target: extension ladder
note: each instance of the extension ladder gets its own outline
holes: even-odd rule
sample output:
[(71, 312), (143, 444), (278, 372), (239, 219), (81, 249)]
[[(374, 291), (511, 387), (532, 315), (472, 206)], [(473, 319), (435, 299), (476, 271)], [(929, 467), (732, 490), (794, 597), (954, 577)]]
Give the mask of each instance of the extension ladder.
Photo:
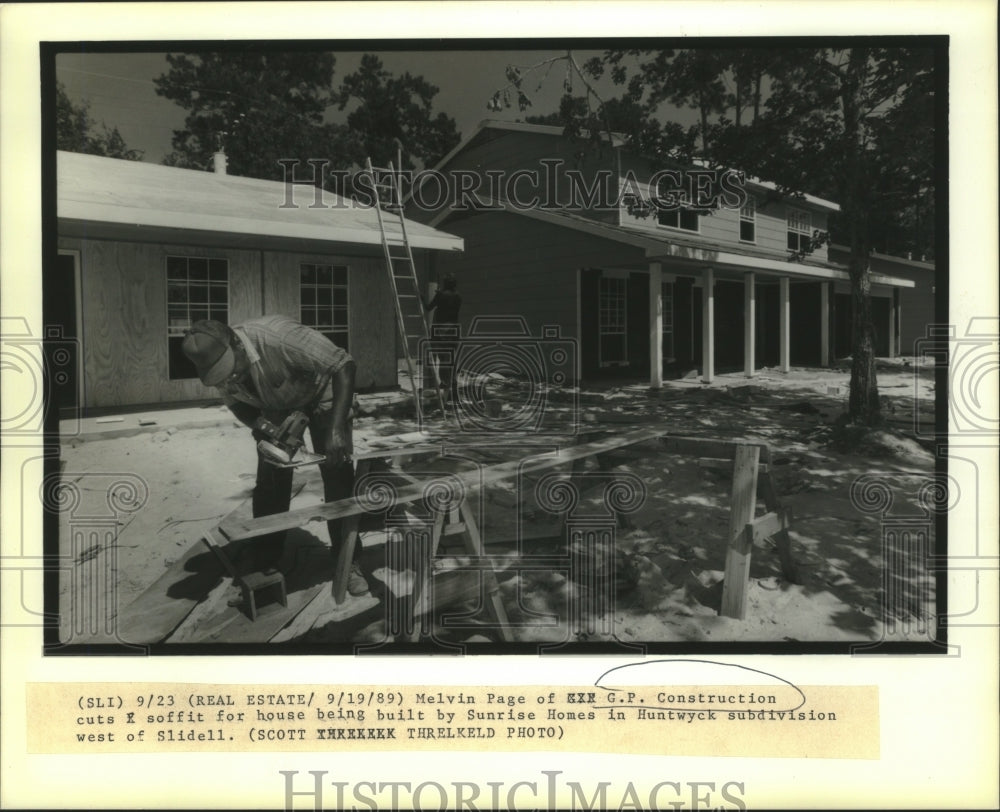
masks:
[[(366, 169), (372, 180), (376, 196), (375, 210), (377, 214), (385, 262), (394, 298), (399, 331), (412, 386), (418, 422), (423, 416), (422, 394), (417, 385), (415, 358), (420, 358), (421, 343), (429, 340), (430, 334), (427, 317), (421, 296), (412, 252), (407, 233), (396, 169), (390, 161), (389, 168), (373, 167), (369, 157), (366, 162)], [(444, 396), (436, 364), (422, 363), (423, 375), (429, 374), (443, 413), (446, 414)], [(389, 229), (386, 215), (394, 215), (398, 218), (399, 230)]]

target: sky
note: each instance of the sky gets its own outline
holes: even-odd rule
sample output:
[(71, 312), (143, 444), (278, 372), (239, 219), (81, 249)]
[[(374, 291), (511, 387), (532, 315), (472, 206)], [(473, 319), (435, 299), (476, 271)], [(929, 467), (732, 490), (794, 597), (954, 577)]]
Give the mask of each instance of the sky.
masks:
[[(142, 150), (144, 160), (158, 164), (169, 150), (173, 130), (182, 127), (186, 111), (155, 94), (153, 79), (169, 69), (163, 53), (60, 53), (56, 59), (57, 79), (64, 84), (73, 102), (89, 101), (92, 119), (109, 127), (117, 127), (130, 148)], [(514, 51), (471, 51), (375, 52), (382, 58), (385, 68), (397, 76), (407, 71), (422, 76), (441, 90), (434, 100), (434, 111), (452, 115), (462, 136), (468, 135), (481, 120), (490, 118), (513, 121), (534, 114), (554, 112), (563, 93), (565, 62), (556, 63), (546, 77), (544, 67), (534, 72), (525, 84), (534, 104), (525, 113), (514, 108), (495, 113), (487, 110), (486, 103), (495, 91), (506, 85), (505, 66), (517, 65), (525, 75), (525, 68), (565, 52), (557, 47), (550, 50)], [(361, 52), (338, 52), (334, 87), (359, 64)], [(610, 97), (621, 93), (606, 77), (595, 86), (603, 96)], [(579, 64), (600, 51), (573, 51)], [(678, 111), (678, 119), (688, 124), (694, 120), (690, 111)], [(333, 111), (330, 118), (337, 120), (337, 111)]]

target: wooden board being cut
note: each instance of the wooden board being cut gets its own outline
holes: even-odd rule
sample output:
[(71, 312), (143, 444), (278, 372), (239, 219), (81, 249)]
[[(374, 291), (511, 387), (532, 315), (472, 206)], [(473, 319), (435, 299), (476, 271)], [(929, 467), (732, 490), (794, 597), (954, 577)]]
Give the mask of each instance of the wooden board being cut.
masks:
[[(628, 433), (519, 460), (503, 463), (483, 469), (469, 471), (456, 475), (465, 488), (482, 487), (517, 475), (542, 471), (617, 448), (657, 438), (667, 433), (665, 428), (647, 428)], [(363, 507), (353, 498), (288, 511), (282, 514), (248, 520), (223, 522), (219, 529), (228, 540), (248, 539), (280, 530), (304, 526), (312, 522), (357, 515), (364, 512)], [(396, 494), (396, 502), (400, 504), (424, 499), (426, 483), (419, 483), (399, 489)]]

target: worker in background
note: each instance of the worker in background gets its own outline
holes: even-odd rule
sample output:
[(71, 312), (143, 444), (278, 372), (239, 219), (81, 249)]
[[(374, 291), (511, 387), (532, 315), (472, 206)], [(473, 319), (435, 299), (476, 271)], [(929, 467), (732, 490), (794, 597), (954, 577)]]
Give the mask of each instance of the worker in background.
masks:
[[(353, 403), (356, 364), (349, 354), (320, 333), (285, 316), (265, 316), (231, 327), (214, 320), (195, 321), (182, 342), (183, 353), (192, 361), (203, 384), (218, 388), (227, 406), (240, 421), (252, 429), (260, 416), (279, 426), (292, 411), (299, 410), (309, 417), (309, 431), (314, 451), (326, 457), (320, 464), (326, 502), (352, 497), (354, 482), (351, 411)], [(258, 451), (256, 480), (252, 500), (254, 518), (289, 511), (293, 470), (276, 466)], [(254, 570), (263, 571), (276, 568), (283, 554), (285, 531), (264, 536), (252, 542)], [(369, 589), (357, 563), (353, 563), (347, 590), (353, 595), (363, 594)], [(341, 548), (343, 520), (336, 519), (327, 522), (335, 563)]]
[(438, 361), (442, 385), (447, 385), (450, 399), (454, 402), (457, 398), (457, 366), (460, 334), (459, 313), (463, 298), (457, 293), (457, 284), (454, 275), (448, 273), (443, 279), (433, 298), (424, 304), (427, 310), (433, 312), (433, 327), (431, 334), (434, 340), (435, 354)]

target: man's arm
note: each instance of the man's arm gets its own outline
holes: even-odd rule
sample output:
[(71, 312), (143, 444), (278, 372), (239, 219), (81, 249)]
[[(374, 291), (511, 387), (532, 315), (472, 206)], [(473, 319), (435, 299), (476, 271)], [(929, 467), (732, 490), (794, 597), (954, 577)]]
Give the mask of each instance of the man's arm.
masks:
[(351, 359), (332, 375), (333, 400), (330, 423), (326, 440), (326, 457), (325, 464), (331, 466), (340, 464), (349, 458), (351, 452), (347, 430), (347, 423), (354, 396), (356, 365)]

